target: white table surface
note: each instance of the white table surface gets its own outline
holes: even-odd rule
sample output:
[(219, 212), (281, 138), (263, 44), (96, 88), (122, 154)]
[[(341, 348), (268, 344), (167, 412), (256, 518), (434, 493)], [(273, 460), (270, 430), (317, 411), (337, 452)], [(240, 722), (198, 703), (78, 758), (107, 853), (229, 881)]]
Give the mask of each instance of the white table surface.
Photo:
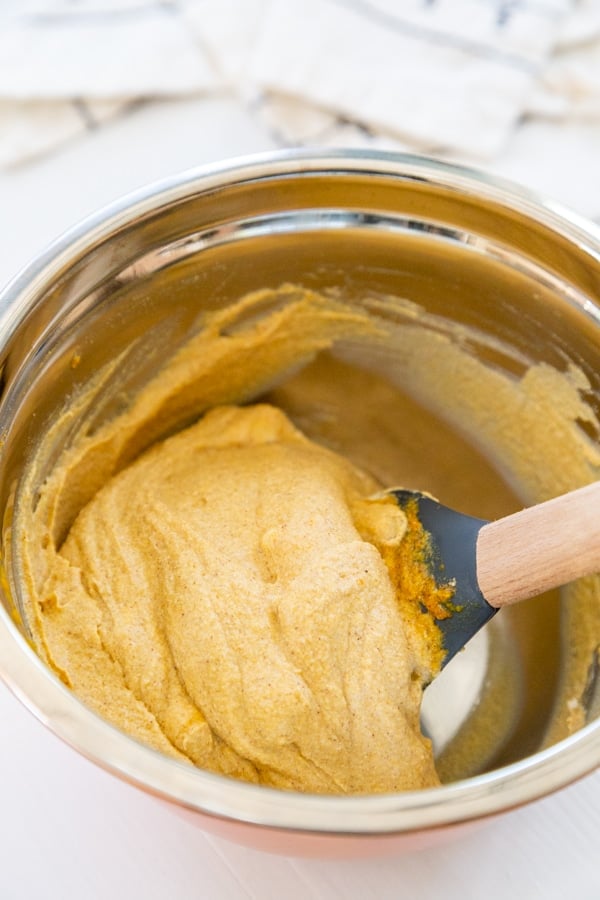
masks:
[[(178, 818), (153, 799), (97, 769), (46, 731), (4, 686), (0, 686), (0, 900), (69, 900), (195, 898), (394, 898), (500, 900), (506, 898), (592, 900), (600, 899), (600, 771), (555, 795), (507, 815), (452, 844), (406, 856), (374, 861), (322, 861), (273, 857), (217, 840)], [(221, 99), (149, 105), (31, 165), (0, 175), (0, 218), (3, 251), (0, 257), (0, 284), (4, 282), (65, 228), (119, 195), (153, 180), (200, 163), (271, 148), (274, 141), (234, 100)], [(600, 222), (600, 126), (556, 126), (540, 124), (522, 127), (506, 154), (488, 168), (524, 183)]]

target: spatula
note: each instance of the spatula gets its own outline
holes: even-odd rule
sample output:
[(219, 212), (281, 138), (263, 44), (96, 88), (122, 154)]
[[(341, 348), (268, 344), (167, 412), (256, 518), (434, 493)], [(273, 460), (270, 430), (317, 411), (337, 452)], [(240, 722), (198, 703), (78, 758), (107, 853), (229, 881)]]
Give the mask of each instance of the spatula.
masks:
[(436, 621), (442, 633), (445, 654), (443, 668), (467, 642), (500, 608), (534, 596), (583, 576), (600, 571), (600, 481), (492, 522), (470, 517), (444, 506), (426, 494), (405, 490), (390, 491), (403, 509), (411, 502), (417, 503), (417, 515), (430, 540), (431, 550), (430, 567), (437, 584), (453, 584), (452, 615)]

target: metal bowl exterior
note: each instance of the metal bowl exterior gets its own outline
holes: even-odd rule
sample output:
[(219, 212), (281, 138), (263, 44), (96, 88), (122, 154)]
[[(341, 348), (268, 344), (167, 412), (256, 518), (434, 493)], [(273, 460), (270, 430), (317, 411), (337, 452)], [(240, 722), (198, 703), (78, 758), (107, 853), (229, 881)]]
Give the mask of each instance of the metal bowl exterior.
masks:
[[(292, 235), (301, 258), (303, 229), (331, 233), (365, 227), (376, 242), (395, 229), (417, 239), (471, 245), (474, 269), (491, 259), (525, 273), (557, 298), (540, 309), (552, 326), (557, 313), (568, 340), (578, 341), (578, 357), (592, 372), (600, 355), (600, 311), (595, 301), (600, 287), (600, 234), (578, 218), (488, 177), (428, 160), (392, 154), (335, 153), (331, 154), (282, 153), (191, 171), (118, 202), (67, 233), (4, 289), (0, 302), (9, 306), (0, 325), (0, 363), (4, 377), (0, 406), (0, 428), (3, 440), (0, 462), (0, 503), (6, 523), (10, 512), (10, 491), (23, 456), (19, 450), (34, 440), (36, 423), (22, 401), (26, 386), (41, 369), (41, 347), (67, 345), (73, 321), (102, 312), (116, 289), (164, 271), (166, 278), (173, 263), (232, 244), (251, 250), (277, 233)], [(127, 737), (91, 712), (47, 670), (15, 623), (8, 590), (0, 610), (0, 673), (11, 689), (44, 724), (78, 751), (117, 776), (171, 804), (203, 827), (242, 843), (288, 854), (368, 855), (426, 846), (469, 829), (473, 824), (560, 789), (600, 765), (600, 719), (591, 722), (567, 740), (509, 766), (467, 780), (424, 791), (365, 797), (322, 797), (283, 792), (226, 779), (170, 760)], [(57, 364), (47, 377), (40, 374), (40, 395), (27, 402), (42, 404), (41, 395), (65, 393), (64, 372)], [(274, 252), (273, 277), (278, 279), (283, 265)]]

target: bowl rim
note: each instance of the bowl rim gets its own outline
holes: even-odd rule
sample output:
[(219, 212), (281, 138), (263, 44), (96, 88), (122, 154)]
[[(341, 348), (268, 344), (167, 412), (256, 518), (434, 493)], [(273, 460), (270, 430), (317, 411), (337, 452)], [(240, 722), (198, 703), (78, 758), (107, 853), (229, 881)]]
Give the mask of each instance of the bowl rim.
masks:
[[(315, 833), (371, 835), (397, 833), (440, 827), (493, 815), (534, 800), (576, 780), (600, 766), (600, 718), (569, 737), (525, 759), (493, 771), (439, 787), (399, 793), (362, 796), (309, 795), (250, 784), (201, 770), (170, 758), (134, 740), (87, 707), (53, 675), (29, 645), (4, 606), (0, 604), (0, 677), (27, 708), (58, 737), (107, 771), (159, 797), (205, 815), (272, 828)], [(473, 169), (415, 155), (381, 151), (341, 150), (322, 153), (303, 150), (282, 150), (226, 160), (181, 172), (125, 195), (82, 220), (48, 246), (0, 291), (0, 305), (8, 306), (0, 319), (0, 351), (41, 297), (45, 286), (68, 266), (123, 227), (164, 207), (201, 193), (249, 181), (289, 175), (306, 176), (322, 173), (369, 174), (421, 180), (513, 209), (546, 225), (600, 262), (600, 228), (570, 210), (507, 181)]]

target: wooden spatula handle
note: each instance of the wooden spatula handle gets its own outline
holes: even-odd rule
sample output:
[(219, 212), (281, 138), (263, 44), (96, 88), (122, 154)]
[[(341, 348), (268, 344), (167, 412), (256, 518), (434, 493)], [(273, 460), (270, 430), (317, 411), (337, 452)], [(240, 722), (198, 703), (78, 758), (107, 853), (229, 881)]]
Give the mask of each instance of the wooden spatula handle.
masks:
[(582, 576), (600, 572), (600, 480), (590, 485), (486, 525), (479, 532), (476, 549), (477, 573), (480, 589), (490, 605), (499, 607), (528, 598)]

